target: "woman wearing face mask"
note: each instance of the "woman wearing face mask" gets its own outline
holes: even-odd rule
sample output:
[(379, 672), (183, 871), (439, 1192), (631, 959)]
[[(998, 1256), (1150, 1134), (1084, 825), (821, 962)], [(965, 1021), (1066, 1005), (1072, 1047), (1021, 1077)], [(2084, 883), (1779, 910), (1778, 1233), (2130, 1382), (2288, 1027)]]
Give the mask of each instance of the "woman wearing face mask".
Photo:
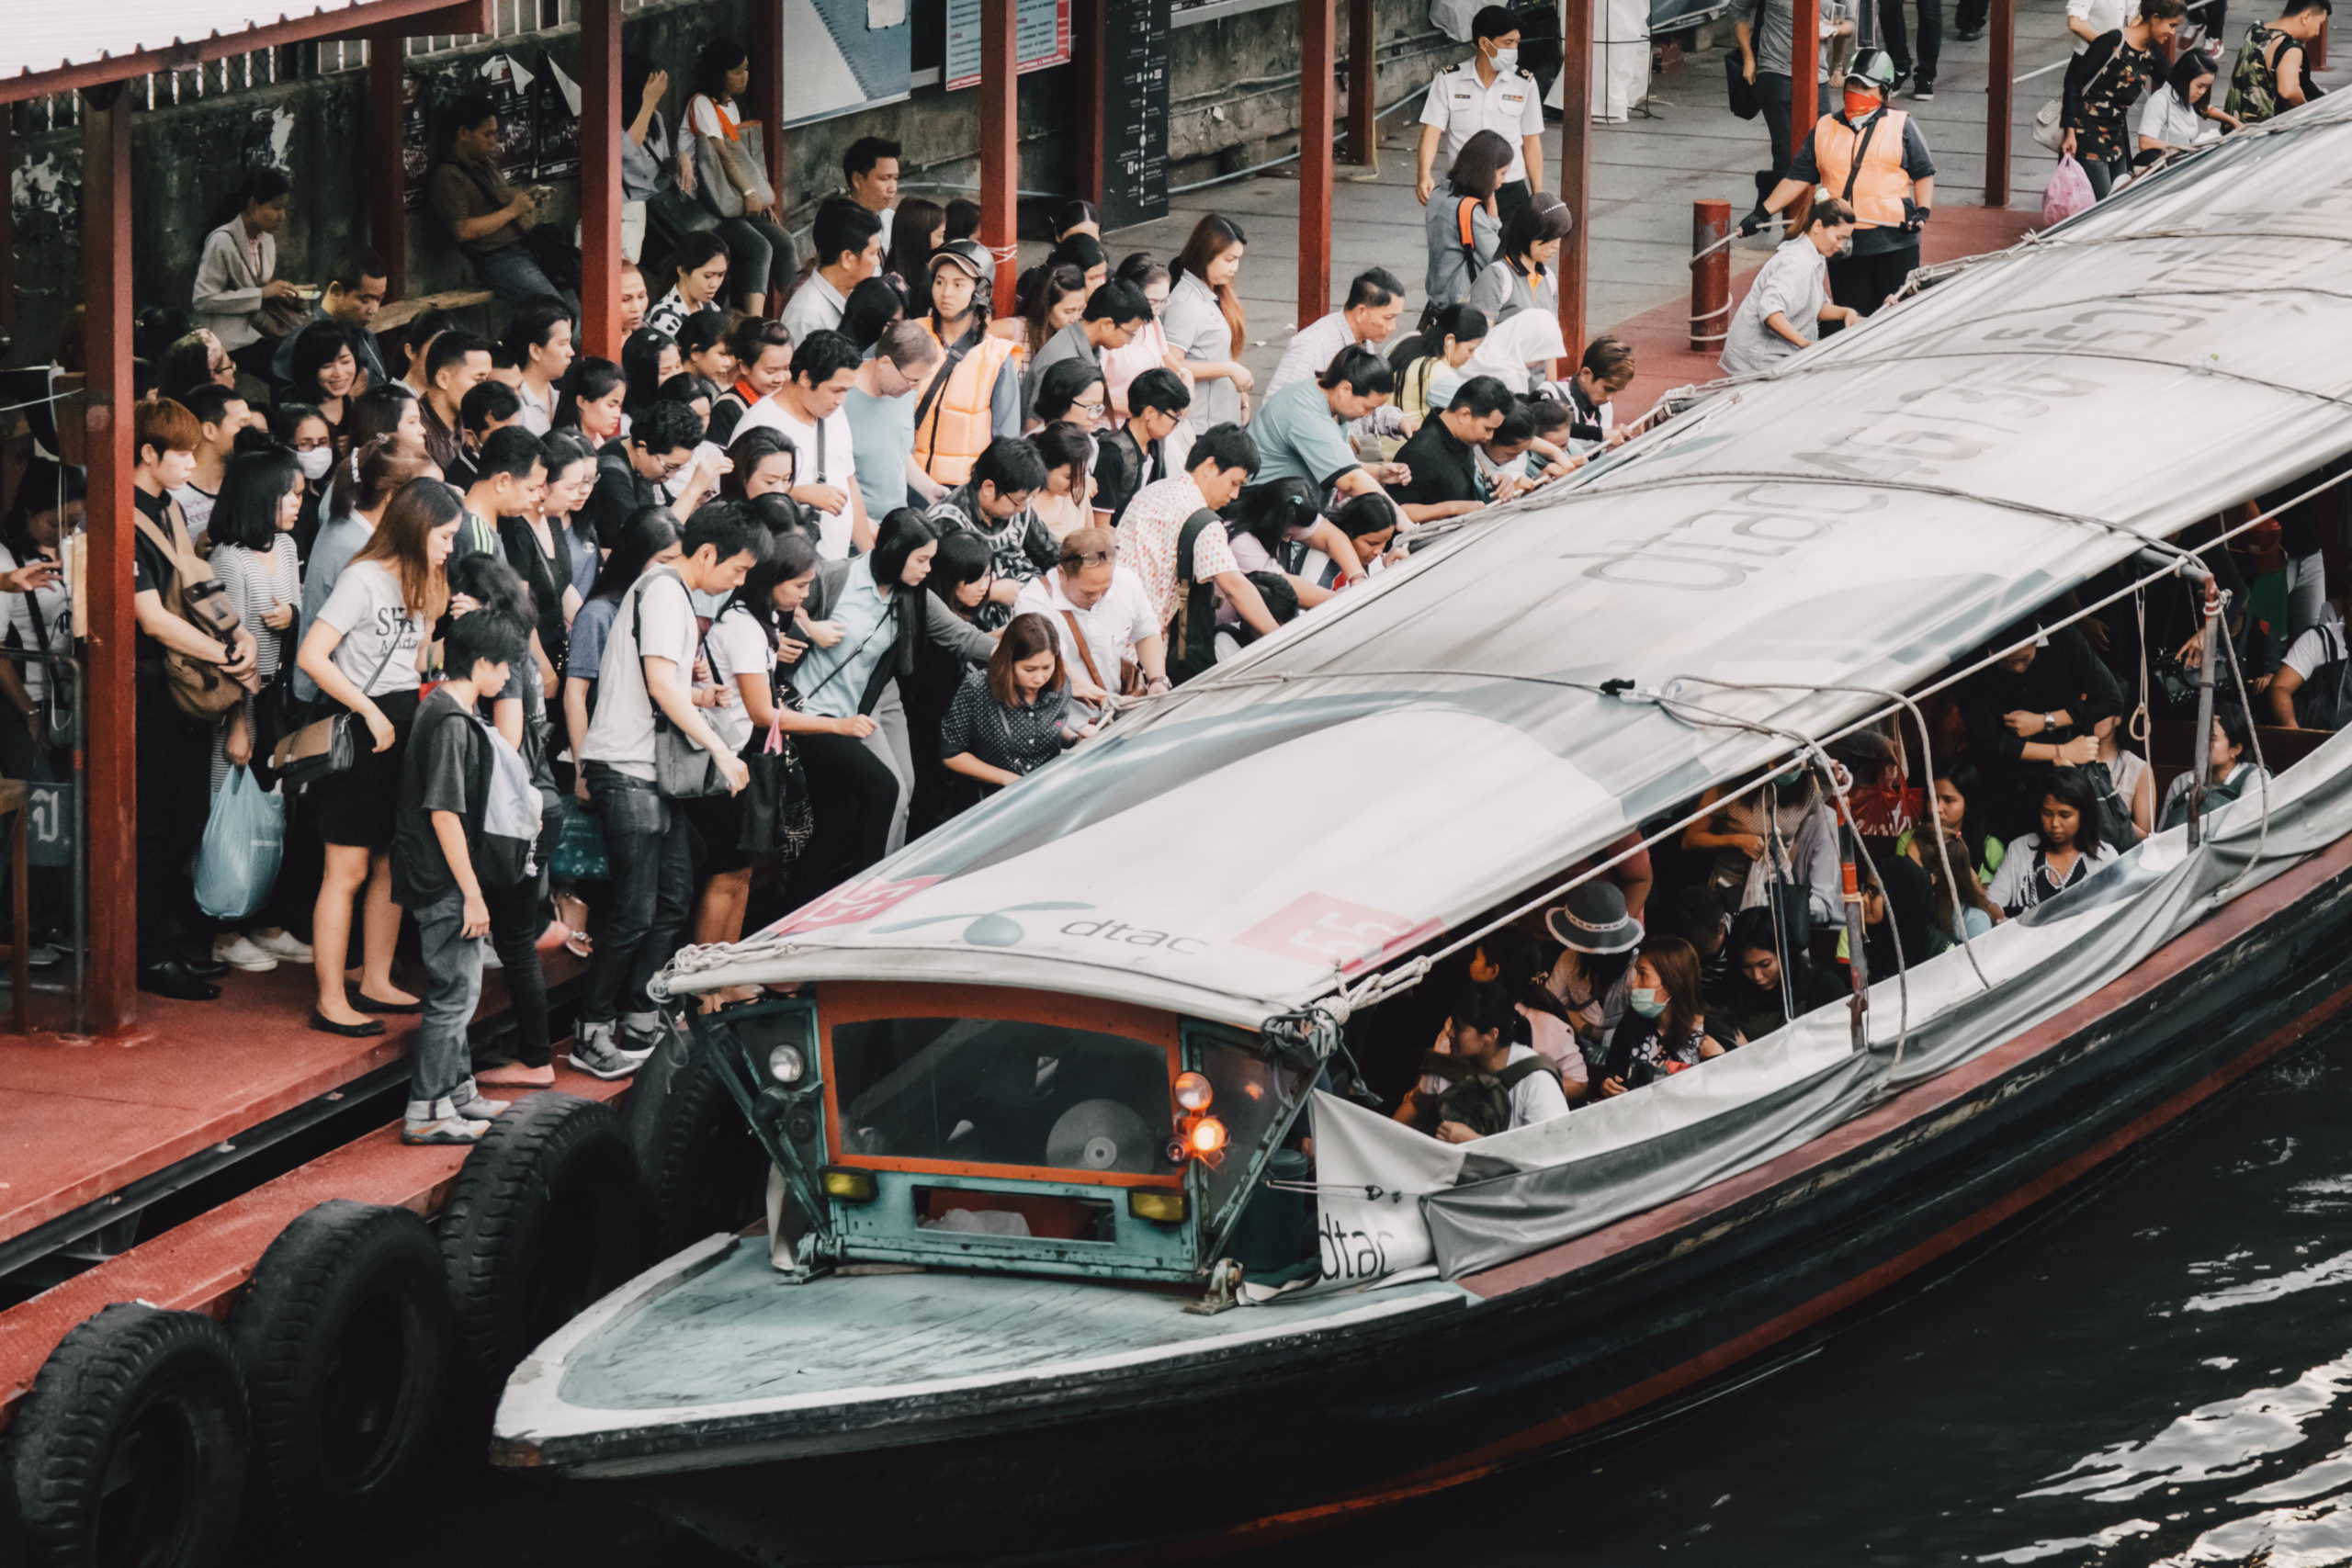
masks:
[(1689, 943), (1678, 938), (1656, 938), (1645, 942), (1633, 967), (1624, 1019), (1613, 1035), (1600, 1076), (1599, 1095), (1610, 1099), (1724, 1053), (1724, 1044), (1708, 1035), (1700, 994), (1700, 961)]
[(322, 505), (335, 456), (334, 433), (318, 411), (305, 404), (284, 401), (269, 411), (269, 430), (275, 441), (293, 453), (296, 465), (303, 478), (301, 502), (293, 535), (299, 556), (306, 561), (322, 521)]

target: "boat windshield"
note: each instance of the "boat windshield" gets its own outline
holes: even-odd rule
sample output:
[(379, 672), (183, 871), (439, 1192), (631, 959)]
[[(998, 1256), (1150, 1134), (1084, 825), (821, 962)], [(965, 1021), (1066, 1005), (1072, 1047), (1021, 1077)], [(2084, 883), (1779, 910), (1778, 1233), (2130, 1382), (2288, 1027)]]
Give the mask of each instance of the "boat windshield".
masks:
[(1028, 1021), (914, 1017), (833, 1024), (831, 1061), (844, 1156), (1043, 1168), (1088, 1175), (1169, 1176), (1177, 1169), (1170, 1156), (1174, 1131), (1168, 1048), (1109, 1032)]

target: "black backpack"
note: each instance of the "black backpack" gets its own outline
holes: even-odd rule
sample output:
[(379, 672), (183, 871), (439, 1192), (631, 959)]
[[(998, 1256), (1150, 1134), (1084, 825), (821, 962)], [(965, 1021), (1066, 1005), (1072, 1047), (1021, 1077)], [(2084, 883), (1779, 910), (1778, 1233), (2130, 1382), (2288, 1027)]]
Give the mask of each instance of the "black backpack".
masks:
[(1521, 1081), (1540, 1071), (1559, 1078), (1557, 1068), (1539, 1055), (1511, 1063), (1497, 1074), (1475, 1070), (1460, 1058), (1442, 1052), (1426, 1052), (1421, 1065), (1424, 1074), (1450, 1079), (1449, 1087), (1422, 1115), (1428, 1132), (1449, 1121), (1459, 1122), (1481, 1137), (1509, 1130), (1511, 1090)]
[(2292, 696), (2297, 724), (2305, 728), (2332, 731), (2352, 727), (2352, 649), (2341, 626), (2327, 624), (2317, 627), (2328, 660), (2313, 669)]

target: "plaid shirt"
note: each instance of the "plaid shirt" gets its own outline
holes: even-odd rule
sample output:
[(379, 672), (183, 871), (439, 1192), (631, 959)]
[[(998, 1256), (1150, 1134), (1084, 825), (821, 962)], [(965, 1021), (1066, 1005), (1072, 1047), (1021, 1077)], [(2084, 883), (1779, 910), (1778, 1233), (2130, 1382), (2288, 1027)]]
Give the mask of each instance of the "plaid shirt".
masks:
[[(1116, 529), (1121, 563), (1136, 572), (1151, 595), (1162, 627), (1172, 620), (1184, 593), (1177, 579), (1178, 545), (1184, 522), (1207, 504), (1189, 473), (1148, 484), (1130, 502)], [(1206, 581), (1224, 572), (1240, 570), (1221, 525), (1203, 531), (1195, 545), (1195, 581)]]

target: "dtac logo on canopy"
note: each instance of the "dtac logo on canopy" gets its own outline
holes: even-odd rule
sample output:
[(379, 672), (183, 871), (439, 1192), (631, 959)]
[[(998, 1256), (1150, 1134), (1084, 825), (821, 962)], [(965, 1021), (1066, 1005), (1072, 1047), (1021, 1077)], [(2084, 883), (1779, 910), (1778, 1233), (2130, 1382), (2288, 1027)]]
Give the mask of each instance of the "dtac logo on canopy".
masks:
[[(970, 945), (1006, 948), (1021, 944), (1028, 935), (1024, 926), (1012, 916), (1031, 912), (1094, 909), (1091, 903), (1065, 901), (1040, 901), (1014, 905), (986, 912), (942, 915), (874, 928), (876, 934), (888, 934), (956, 920), (967, 920), (960, 938)], [(1192, 956), (1204, 951), (1206, 943), (1197, 939), (1105, 918), (1069, 921), (1057, 929), (1060, 935), (1069, 938), (1107, 942), (1125, 946), (1158, 948)]]

